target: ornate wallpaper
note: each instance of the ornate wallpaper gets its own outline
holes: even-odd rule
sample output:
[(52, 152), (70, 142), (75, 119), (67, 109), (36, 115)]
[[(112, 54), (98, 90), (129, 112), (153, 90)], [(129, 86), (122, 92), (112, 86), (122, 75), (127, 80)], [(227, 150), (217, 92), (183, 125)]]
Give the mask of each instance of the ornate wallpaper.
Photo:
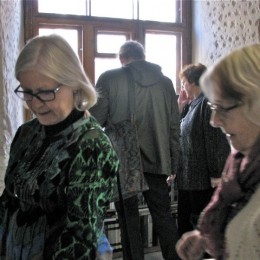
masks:
[(193, 33), (193, 60), (197, 62), (202, 62), (206, 65), (209, 65), (223, 55), (238, 47), (253, 43), (260, 42), (260, 0), (220, 0), (216, 1), (212, 0), (194, 0), (193, 11), (194, 30)]
[(1, 0), (0, 3), (0, 72), (0, 143), (0, 193), (2, 188), (5, 169), (7, 163), (10, 144), (16, 130), (22, 122), (23, 114), (22, 104), (14, 95), (13, 91), (18, 83), (17, 82), (14, 75), (14, 70), (15, 62), (20, 50), (23, 41), (22, 16), (22, 0)]

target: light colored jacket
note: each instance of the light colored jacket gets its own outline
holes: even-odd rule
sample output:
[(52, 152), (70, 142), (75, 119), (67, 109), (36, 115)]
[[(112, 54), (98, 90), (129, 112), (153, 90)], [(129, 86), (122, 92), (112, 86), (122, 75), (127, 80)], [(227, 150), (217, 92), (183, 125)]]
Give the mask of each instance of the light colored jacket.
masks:
[(260, 195), (260, 184), (258, 184), (258, 188), (243, 209), (231, 220), (227, 226), (225, 234), (226, 236), (226, 250), (228, 254), (227, 259), (232, 260), (257, 259), (260, 259), (260, 254), (259, 250), (260, 242), (259, 229), (260, 231), (260, 209), (259, 205)]
[[(168, 175), (175, 173), (177, 169), (179, 149), (179, 115), (177, 101), (177, 97), (171, 80), (162, 74), (160, 66), (143, 60), (139, 61), (135, 61), (127, 65), (131, 70), (135, 82), (136, 112), (136, 122), (144, 172)], [(117, 123), (128, 119), (128, 83), (126, 71), (122, 68), (105, 71), (98, 80), (96, 87), (100, 95), (98, 102), (90, 111), (103, 127), (106, 127), (109, 118), (112, 123)]]

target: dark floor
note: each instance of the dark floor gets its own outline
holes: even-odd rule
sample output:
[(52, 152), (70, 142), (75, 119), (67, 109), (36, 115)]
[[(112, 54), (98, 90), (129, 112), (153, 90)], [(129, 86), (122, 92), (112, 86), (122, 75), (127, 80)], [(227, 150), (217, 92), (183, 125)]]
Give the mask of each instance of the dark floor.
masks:
[[(145, 260), (163, 260), (163, 259), (162, 255), (160, 251), (156, 252), (148, 253), (145, 254)], [(124, 258), (120, 257), (115, 257), (117, 256), (113, 257), (113, 259), (117, 260), (121, 260)]]
[[(164, 260), (160, 251), (158, 252), (146, 253), (145, 256), (145, 260)], [(114, 258), (113, 256), (113, 260), (115, 259), (116, 260), (123, 260), (123, 258), (122, 257), (118, 257)], [(206, 260), (216, 260), (212, 258), (210, 259), (203, 259)]]
[[(157, 251), (160, 249), (154, 249), (157, 250), (153, 252), (149, 252), (145, 253), (145, 260), (164, 260), (162, 256), (161, 251)], [(118, 254), (119, 253), (116, 253), (113, 258), (113, 260), (123, 260), (122, 255), (121, 257), (121, 253), (119, 257)], [(203, 259), (206, 260), (216, 260), (212, 258), (210, 259)]]

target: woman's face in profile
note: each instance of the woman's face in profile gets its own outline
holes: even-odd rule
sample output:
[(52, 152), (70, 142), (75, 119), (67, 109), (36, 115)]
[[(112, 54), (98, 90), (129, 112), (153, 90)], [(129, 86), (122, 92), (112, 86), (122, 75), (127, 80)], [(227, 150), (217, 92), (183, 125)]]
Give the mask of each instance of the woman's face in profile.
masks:
[(187, 99), (192, 100), (194, 99), (194, 87), (196, 88), (195, 84), (194, 83), (190, 83), (185, 77), (182, 79), (182, 83), (181, 90), (182, 88), (185, 92), (187, 97)]
[[(56, 88), (55, 99), (50, 101), (43, 101), (38, 98), (34, 96), (31, 101), (25, 101), (31, 111), (33, 112), (39, 121), (43, 125), (51, 125), (56, 124), (62, 121), (70, 114), (74, 107), (73, 92), (72, 88), (60, 84), (54, 80), (50, 78), (45, 76), (37, 71), (30, 70), (21, 73), (19, 78), (21, 87), (21, 90), (26, 91), (30, 93), (36, 94), (42, 91), (52, 91)], [(42, 96), (42, 94), (39, 95)]]
[(247, 155), (251, 150), (254, 145), (260, 137), (260, 127), (252, 122), (248, 119), (245, 112), (244, 105), (239, 104), (234, 100), (226, 99), (222, 99), (220, 91), (215, 91), (210, 101), (212, 106), (212, 111), (211, 118), (210, 122), (212, 126), (221, 128), (222, 131), (226, 136), (232, 147), (244, 154)]

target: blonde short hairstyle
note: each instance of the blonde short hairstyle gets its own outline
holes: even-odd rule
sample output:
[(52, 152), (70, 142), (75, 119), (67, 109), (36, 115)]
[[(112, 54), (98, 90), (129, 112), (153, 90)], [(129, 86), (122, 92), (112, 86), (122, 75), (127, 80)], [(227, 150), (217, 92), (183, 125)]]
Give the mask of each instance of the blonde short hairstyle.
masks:
[(94, 105), (97, 101), (97, 93), (86, 74), (79, 59), (72, 48), (66, 40), (60, 36), (54, 34), (47, 36), (37, 36), (29, 41), (22, 50), (16, 62), (15, 71), (16, 78), (19, 79), (21, 73), (29, 70), (34, 70), (60, 83), (72, 88), (74, 93), (74, 105), (76, 109), (83, 111), (88, 109)]
[(244, 105), (246, 117), (252, 122), (260, 126), (260, 44), (252, 44), (238, 49), (221, 59), (214, 65), (209, 68), (202, 76), (200, 82), (202, 89), (209, 100), (214, 96), (214, 90), (218, 89), (220, 92), (223, 99), (233, 100)]

